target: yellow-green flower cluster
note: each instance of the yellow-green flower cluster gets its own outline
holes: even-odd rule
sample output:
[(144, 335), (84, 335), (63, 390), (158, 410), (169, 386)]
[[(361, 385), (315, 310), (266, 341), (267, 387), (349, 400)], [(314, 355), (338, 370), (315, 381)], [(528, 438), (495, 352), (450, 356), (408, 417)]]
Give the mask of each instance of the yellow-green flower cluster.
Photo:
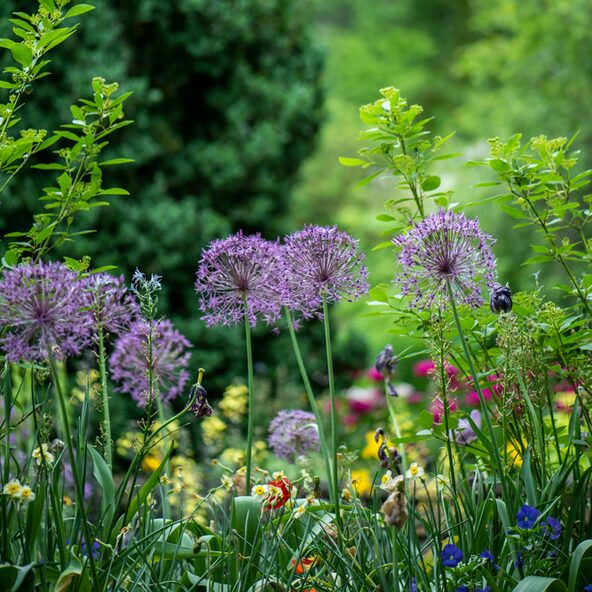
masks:
[(2, 493), (3, 495), (7, 495), (10, 499), (20, 502), (27, 503), (32, 501), (35, 499), (36, 495), (28, 485), (22, 485), (18, 479), (12, 479), (4, 485)]
[(248, 388), (242, 384), (240, 385), (231, 385), (226, 388), (224, 392), (223, 397), (219, 404), (219, 409), (222, 415), (234, 423), (239, 423), (245, 415), (247, 411), (248, 393)]

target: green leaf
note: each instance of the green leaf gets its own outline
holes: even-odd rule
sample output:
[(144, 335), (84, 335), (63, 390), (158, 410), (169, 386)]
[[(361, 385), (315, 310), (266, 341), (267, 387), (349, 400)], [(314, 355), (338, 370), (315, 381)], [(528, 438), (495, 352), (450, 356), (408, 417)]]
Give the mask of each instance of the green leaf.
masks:
[(422, 187), (423, 191), (427, 192), (432, 191), (436, 189), (440, 186), (441, 182), (441, 178), (436, 175), (426, 177), (422, 183)]
[(390, 222), (396, 219), (392, 216), (387, 214), (381, 214), (377, 216), (376, 215), (376, 220)]
[[(569, 592), (579, 592), (579, 581), (582, 575), (586, 575), (588, 580), (592, 579), (592, 573), (591, 564), (589, 560), (592, 559), (592, 540), (588, 539), (581, 542), (576, 548), (571, 558), (569, 569), (569, 573), (568, 588)], [(586, 559), (586, 564), (583, 563)]]
[(94, 446), (89, 445), (88, 448), (93, 461), (93, 473), (102, 490), (101, 501), (101, 521), (104, 525), (104, 532), (108, 534), (110, 525), (112, 520), (115, 509), (115, 489), (111, 471), (103, 458), (97, 451)]
[(231, 521), (232, 529), (236, 537), (236, 544), (238, 555), (238, 563), (237, 568), (241, 583), (246, 589), (256, 581), (259, 572), (258, 562), (261, 555), (262, 539), (261, 512), (261, 504), (251, 496), (239, 496), (233, 499)]
[(90, 11), (94, 10), (94, 6), (86, 4), (78, 4), (69, 9), (65, 15), (64, 14), (64, 19), (69, 18), (83, 14)]
[(551, 578), (535, 576), (528, 576), (517, 585), (513, 590), (513, 592), (567, 592), (567, 589), (564, 583), (560, 580), (556, 578)]
[(83, 565), (74, 553), (74, 548), (72, 548), (70, 552), (70, 561), (67, 568), (61, 573), (56, 583), (54, 590), (56, 592), (66, 592), (71, 591), (90, 592), (91, 588), (90, 587), (88, 576), (84, 570)]
[(26, 46), (22, 44), (14, 44), (10, 49), (11, 52), (15, 60), (23, 66), (29, 66), (33, 58), (32, 50)]
[(98, 163), (99, 166), (108, 166), (124, 164), (133, 163), (135, 159), (125, 158), (117, 158), (109, 160)]
[(0, 564), (0, 592), (33, 592), (35, 588), (35, 579), (33, 569), (34, 564), (30, 564), (22, 566), (17, 566), (10, 564)]
[(356, 158), (344, 157), (337, 157), (340, 164), (347, 167), (368, 166), (370, 163), (364, 160)]
[(490, 167), (496, 172), (501, 174), (509, 172), (511, 169), (507, 162), (499, 159), (491, 159), (487, 161), (487, 162)]
[(433, 415), (425, 409), (420, 412), (418, 419), (418, 424), (421, 428), (426, 429), (431, 429), (433, 425), (434, 421)]

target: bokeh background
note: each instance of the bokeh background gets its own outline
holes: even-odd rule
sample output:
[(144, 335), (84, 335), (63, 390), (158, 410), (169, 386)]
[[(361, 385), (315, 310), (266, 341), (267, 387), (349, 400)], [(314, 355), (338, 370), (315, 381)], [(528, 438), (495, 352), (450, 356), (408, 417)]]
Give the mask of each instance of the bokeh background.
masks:
[[(91, 255), (94, 266), (113, 264), (129, 279), (134, 269), (163, 276), (162, 313), (170, 317), (194, 345), (193, 365), (206, 367), (208, 388), (214, 399), (244, 371), (241, 329), (205, 329), (192, 285), (201, 250), (210, 240), (240, 229), (273, 238), (309, 223), (336, 224), (358, 237), (368, 254), (372, 283), (390, 282), (396, 266), (391, 250), (370, 251), (384, 239), (385, 225), (375, 220), (384, 202), (397, 192), (393, 179), (381, 179), (358, 190), (353, 189), (362, 172), (339, 166), (338, 156), (354, 156), (359, 147), (358, 106), (377, 99), (379, 87), (396, 85), (411, 102), (423, 105), (437, 135), (457, 130), (450, 149), (464, 156), (442, 163), (443, 188), (456, 190), (455, 202), (477, 201), (492, 192), (472, 186), (489, 178), (484, 170), (465, 167), (465, 161), (487, 157), (487, 138), (522, 133), (526, 139), (537, 134), (570, 136), (577, 132), (584, 165), (589, 162), (592, 139), (590, 100), (592, 89), (592, 5), (588, 0), (319, 0), (96, 0), (97, 10), (84, 16), (78, 33), (58, 48), (53, 57), (53, 75), (38, 84), (29, 100), (24, 126), (54, 128), (69, 119), (68, 104), (89, 93), (91, 78), (99, 74), (133, 92), (126, 115), (136, 123), (113, 138), (112, 154), (135, 158), (135, 164), (112, 171), (108, 184), (127, 188), (132, 195), (90, 213), (82, 224), (100, 231), (67, 247), (69, 256)], [(339, 306), (336, 317), (336, 368), (342, 387), (370, 363), (389, 338), (389, 326), (363, 315), (368, 309), (367, 302)], [(496, 237), (501, 279), (517, 289), (532, 287), (537, 280), (553, 284), (553, 270), (538, 278), (520, 264), (537, 238), (512, 228), (509, 219), (488, 209), (482, 224)], [(288, 400), (298, 389), (288, 340), (260, 327), (255, 336), (258, 381), (265, 384), (270, 398)], [(1, 206), (0, 233), (28, 227), (44, 178), (40, 170), (11, 185)], [(306, 354), (315, 366), (312, 377), (321, 388), (325, 382), (321, 328), (313, 326), (306, 333)], [(0, 36), (7, 36), (9, 13), (33, 5), (23, 0), (3, 0), (0, 4)]]

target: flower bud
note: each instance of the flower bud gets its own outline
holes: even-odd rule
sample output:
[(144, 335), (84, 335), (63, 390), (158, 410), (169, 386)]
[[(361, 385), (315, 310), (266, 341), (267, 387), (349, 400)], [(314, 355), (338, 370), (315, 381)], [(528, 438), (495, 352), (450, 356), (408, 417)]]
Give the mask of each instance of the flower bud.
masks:
[(513, 303), (510, 288), (507, 286), (502, 286), (499, 284), (495, 284), (492, 289), (490, 300), (490, 309), (495, 313), (505, 312), (506, 313), (511, 311)]
[(207, 390), (200, 384), (196, 383), (191, 387), (190, 398), (196, 397), (192, 406), (192, 410), (197, 418), (206, 417), (212, 416), (213, 410), (207, 400)]

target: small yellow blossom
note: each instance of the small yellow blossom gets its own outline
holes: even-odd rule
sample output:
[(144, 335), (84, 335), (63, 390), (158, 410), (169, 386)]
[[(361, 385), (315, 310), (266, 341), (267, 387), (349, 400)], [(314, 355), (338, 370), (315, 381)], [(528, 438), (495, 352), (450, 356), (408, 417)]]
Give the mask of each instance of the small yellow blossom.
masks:
[(166, 474), (163, 474), (160, 478), (160, 483), (165, 486), (170, 484), (172, 482)]
[(20, 498), (23, 487), (18, 479), (13, 479), (4, 485), (3, 490), (3, 494), (10, 496), (13, 499), (18, 499)]
[(36, 459), (37, 465), (45, 464), (50, 465), (54, 462), (55, 458), (53, 454), (49, 451), (49, 447), (47, 443), (43, 443), (40, 447), (35, 448), (32, 454), (32, 458)]
[(152, 455), (148, 455), (143, 458), (142, 463), (142, 469), (147, 472), (154, 472), (158, 468), (160, 464), (162, 459)]
[(357, 494), (358, 495), (362, 496), (370, 493), (372, 488), (372, 482), (371, 478), (370, 473), (367, 469), (356, 469), (351, 471), (352, 484)]
[(523, 440), (521, 447), (518, 442), (510, 440), (506, 445), (506, 453), (509, 466), (519, 468), (523, 465), (522, 451), (526, 446)]
[(391, 470), (389, 470), (381, 477), (381, 483), (380, 488), (386, 492), (391, 493), (398, 489), (399, 489), (399, 485), (404, 478), (400, 475), (394, 476)]
[(230, 491), (233, 486), (233, 482), (231, 478), (228, 475), (224, 474), (221, 478), (221, 483), (224, 488), (228, 491)]
[(202, 437), (205, 444), (209, 446), (213, 446), (220, 443), (221, 436), (227, 428), (227, 424), (218, 417), (217, 416), (205, 417), (201, 422), (202, 432)]
[(269, 491), (269, 487), (266, 485), (261, 484), (253, 486), (253, 487), (251, 492), (252, 496), (257, 498), (260, 499), (266, 496), (268, 496), (267, 495)]
[(406, 473), (406, 477), (409, 479), (414, 479), (421, 478), (425, 473), (424, 469), (418, 465), (419, 464), (415, 462), (410, 464), (409, 468)]
[(297, 507), (293, 512), (293, 515), (294, 519), (299, 519), (306, 514), (306, 512), (308, 505), (308, 503), (309, 502), (305, 501)]
[(346, 488), (343, 488), (341, 494), (342, 499), (345, 503), (349, 503), (353, 500), (353, 496), (350, 490)]
[(35, 494), (29, 486), (25, 485), (24, 485), (21, 490), (20, 495), (20, 500), (24, 502), (30, 502), (34, 500), (36, 496)]
[(227, 418), (234, 423), (239, 423), (247, 412), (248, 396), (248, 388), (244, 385), (232, 385), (227, 387), (219, 404), (219, 408), (223, 416)]
[(71, 497), (66, 495), (64, 495), (63, 498), (63, 502), (65, 506), (69, 507), (73, 505), (74, 503)]

